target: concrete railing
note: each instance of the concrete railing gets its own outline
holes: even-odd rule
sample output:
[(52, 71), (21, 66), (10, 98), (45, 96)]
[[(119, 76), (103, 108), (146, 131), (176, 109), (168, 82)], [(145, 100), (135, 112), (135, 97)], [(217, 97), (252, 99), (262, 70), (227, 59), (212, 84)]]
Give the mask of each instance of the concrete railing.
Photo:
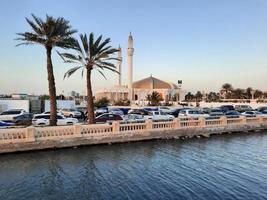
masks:
[(230, 118), (222, 117), (218, 119), (207, 119), (203, 118), (193, 119), (183, 119), (175, 118), (173, 121), (155, 122), (148, 120), (144, 123), (131, 123), (121, 124), (117, 121), (112, 123), (111, 125), (107, 124), (102, 124), (86, 125), (78, 124), (70, 126), (42, 127), (13, 128), (7, 129), (0, 129), (0, 144), (13, 143), (27, 142), (66, 139), (80, 137), (88, 138), (102, 135), (107, 136), (111, 136), (114, 134), (122, 134), (133, 133), (158, 130), (165, 130), (186, 129), (198, 127), (215, 127), (236, 125), (253, 124), (267, 124), (267, 117), (253, 117), (247, 118), (243, 116), (238, 118)]

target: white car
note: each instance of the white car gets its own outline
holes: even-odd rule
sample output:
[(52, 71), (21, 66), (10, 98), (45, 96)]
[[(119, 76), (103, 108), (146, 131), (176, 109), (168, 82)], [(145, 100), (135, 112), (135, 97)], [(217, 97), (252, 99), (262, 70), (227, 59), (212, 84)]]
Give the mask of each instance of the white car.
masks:
[[(46, 115), (50, 115), (50, 111), (46, 111), (40, 114)], [(62, 115), (62, 113), (58, 111), (57, 110), (57, 115)]]
[(14, 121), (16, 117), (22, 114), (26, 113), (26, 111), (22, 109), (13, 109), (5, 111), (1, 113), (0, 114), (0, 120), (5, 121)]
[[(38, 114), (33, 117), (32, 122), (33, 126), (48, 126), (49, 124), (50, 115), (48, 114)], [(57, 115), (57, 125), (72, 125), (78, 123), (78, 120), (75, 118), (65, 118), (65, 117), (61, 115)]]
[(163, 112), (166, 113), (170, 112), (172, 110), (168, 107), (164, 106), (160, 106), (159, 108), (158, 106), (158, 110)]
[(246, 116), (252, 117), (261, 116), (266, 116), (264, 114), (258, 111), (246, 111), (242, 113), (241, 114), (241, 115)]
[(142, 115), (134, 114), (129, 114), (125, 117), (124, 122), (129, 123), (144, 123), (145, 121), (144, 117)]
[(174, 119), (175, 117), (173, 115), (169, 115), (161, 111), (152, 111), (151, 110), (150, 115), (145, 115), (144, 118), (146, 120), (151, 119), (153, 121), (170, 121)]
[(178, 117), (181, 118), (189, 118), (187, 117), (194, 118), (204, 117), (209, 117), (209, 115), (207, 114), (205, 114), (201, 111), (197, 109), (184, 109), (180, 111)]
[(73, 117), (71, 118), (76, 117), (74, 118), (78, 117), (77, 118), (81, 117), (81, 112), (80, 112), (75, 109), (63, 108), (65, 109), (61, 109), (60, 112), (66, 117)]
[(123, 116), (124, 115), (123, 111), (117, 108), (111, 108), (110, 110), (109, 108), (109, 113), (115, 114)]

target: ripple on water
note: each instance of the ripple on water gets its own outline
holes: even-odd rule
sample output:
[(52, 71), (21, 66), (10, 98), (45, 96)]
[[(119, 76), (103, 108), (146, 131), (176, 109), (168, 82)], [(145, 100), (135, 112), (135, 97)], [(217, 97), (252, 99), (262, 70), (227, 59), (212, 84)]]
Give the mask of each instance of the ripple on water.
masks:
[(256, 133), (254, 134), (242, 134), (215, 136), (205, 139), (194, 139), (182, 141), (177, 140), (141, 142), (135, 143), (111, 145), (103, 145), (72, 149), (65, 149), (54, 151), (33, 152), (29, 153), (4, 155), (0, 156), (0, 199), (18, 199), (22, 200), (27, 199), (213, 199), (267, 199), (267, 134)]

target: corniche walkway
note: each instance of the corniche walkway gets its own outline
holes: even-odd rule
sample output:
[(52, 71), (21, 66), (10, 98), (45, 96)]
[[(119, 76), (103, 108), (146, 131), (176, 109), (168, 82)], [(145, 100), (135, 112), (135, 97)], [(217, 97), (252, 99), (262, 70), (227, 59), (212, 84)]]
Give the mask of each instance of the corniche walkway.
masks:
[(242, 116), (238, 118), (230, 118), (222, 117), (218, 119), (207, 119), (203, 118), (193, 119), (182, 119), (176, 118), (172, 121), (160, 122), (153, 122), (149, 120), (143, 123), (133, 123), (121, 124), (118, 122), (114, 122), (111, 124), (106, 124), (86, 125), (78, 124), (70, 126), (42, 127), (35, 127), (4, 129), (0, 129), (0, 153), (8, 153), (35, 150), (59, 148), (74, 147), (83, 145), (104, 144), (118, 143), (156, 139), (189, 138), (197, 136), (209, 137), (210, 135), (217, 134), (266, 130), (267, 128), (267, 117), (260, 116), (247, 118)]

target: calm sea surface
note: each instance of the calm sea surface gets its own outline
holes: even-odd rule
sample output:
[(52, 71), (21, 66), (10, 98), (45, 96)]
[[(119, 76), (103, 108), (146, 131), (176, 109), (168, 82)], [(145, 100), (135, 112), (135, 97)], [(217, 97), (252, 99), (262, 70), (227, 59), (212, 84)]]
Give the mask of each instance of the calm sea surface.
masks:
[(221, 199), (267, 199), (267, 132), (265, 133), (257, 133), (215, 136), (203, 139), (177, 140), (167, 140), (110, 145), (92, 146), (74, 149), (64, 149), (53, 151), (47, 151), (4, 155), (0, 155), (0, 200), (16, 199), (20, 200), (39, 199), (128, 199), (208, 199), (212, 200)]

